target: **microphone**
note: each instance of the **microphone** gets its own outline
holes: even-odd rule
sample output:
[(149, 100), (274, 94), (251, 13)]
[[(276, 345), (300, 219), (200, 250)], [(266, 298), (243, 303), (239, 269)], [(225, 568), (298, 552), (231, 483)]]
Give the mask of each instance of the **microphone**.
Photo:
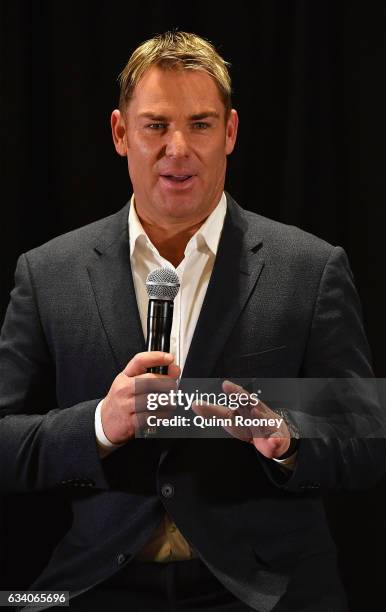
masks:
[[(149, 298), (147, 317), (147, 350), (169, 352), (170, 350), (170, 336), (173, 316), (174, 300), (179, 290), (180, 286), (179, 278), (176, 272), (170, 268), (159, 268), (150, 272), (146, 280), (146, 287)], [(161, 374), (168, 374), (168, 366), (155, 366), (147, 369), (147, 372)]]

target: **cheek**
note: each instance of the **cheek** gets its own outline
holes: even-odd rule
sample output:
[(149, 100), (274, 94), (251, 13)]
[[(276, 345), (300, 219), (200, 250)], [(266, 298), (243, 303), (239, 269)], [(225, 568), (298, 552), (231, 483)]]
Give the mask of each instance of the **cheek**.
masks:
[(128, 142), (133, 144), (128, 147), (128, 159), (130, 160), (138, 166), (148, 163), (157, 158), (157, 151), (159, 148), (157, 144), (151, 139), (142, 137), (138, 133), (134, 133)]
[(140, 147), (136, 147), (131, 150), (129, 149), (127, 156), (129, 170), (131, 175), (135, 175), (139, 179), (144, 178), (148, 173), (153, 171), (154, 161), (154, 157), (151, 151), (146, 146), (142, 145)]
[(207, 173), (211, 175), (218, 174), (222, 172), (226, 164), (226, 157), (224, 147), (223, 145), (218, 145), (217, 147), (207, 152), (203, 159), (204, 165), (205, 170), (206, 169)]
[(139, 165), (145, 162), (150, 156), (150, 152), (149, 148), (145, 145), (141, 143), (141, 146), (134, 145), (132, 152), (129, 148), (128, 156), (130, 160), (138, 165)]

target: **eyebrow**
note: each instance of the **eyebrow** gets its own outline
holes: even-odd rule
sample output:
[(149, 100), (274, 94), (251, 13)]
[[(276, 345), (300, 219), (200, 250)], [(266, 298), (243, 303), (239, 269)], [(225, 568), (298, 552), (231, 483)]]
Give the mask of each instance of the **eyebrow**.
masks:
[(191, 115), (190, 118), (191, 120), (196, 121), (203, 119), (212, 117), (213, 118), (219, 118), (219, 113), (218, 113), (215, 111), (206, 111), (208, 112), (198, 113), (200, 114)]
[[(207, 111), (189, 116), (189, 120), (196, 121), (212, 117), (213, 118), (220, 118), (219, 114), (215, 111)], [(158, 114), (151, 112), (144, 112), (139, 114), (139, 118), (143, 118), (150, 119), (154, 121), (167, 121), (170, 119), (166, 115)]]

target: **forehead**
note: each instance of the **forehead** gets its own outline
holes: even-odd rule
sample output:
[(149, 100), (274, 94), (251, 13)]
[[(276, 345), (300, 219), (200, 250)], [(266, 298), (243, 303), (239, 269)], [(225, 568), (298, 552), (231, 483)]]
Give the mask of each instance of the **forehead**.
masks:
[(157, 66), (153, 66), (146, 71), (137, 84), (128, 107), (128, 111), (137, 114), (145, 112), (158, 112), (169, 113), (176, 112), (190, 114), (198, 114), (203, 110), (212, 110), (220, 114), (224, 113), (224, 106), (217, 85), (212, 77), (204, 71), (200, 70), (163, 69)]

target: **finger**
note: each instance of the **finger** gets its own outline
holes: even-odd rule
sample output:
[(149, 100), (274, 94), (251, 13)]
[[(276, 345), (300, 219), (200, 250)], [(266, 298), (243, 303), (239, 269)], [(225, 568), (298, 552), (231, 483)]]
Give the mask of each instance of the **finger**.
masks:
[(130, 379), (132, 384), (133, 395), (150, 394), (154, 395), (154, 400), (156, 399), (155, 395), (170, 395), (170, 391), (177, 391), (177, 380), (166, 375), (156, 375), (149, 373), (140, 375)]
[(241, 393), (249, 393), (239, 385), (231, 381), (227, 380), (226, 380), (222, 383), (222, 387), (225, 393), (229, 394), (230, 393), (236, 393), (240, 394)]
[(176, 390), (177, 386), (177, 381), (172, 378), (165, 375), (156, 375), (151, 373), (140, 375), (136, 377), (127, 377), (122, 371), (114, 381), (110, 392), (116, 400), (122, 403), (129, 401), (134, 396), (138, 394), (153, 392), (154, 393), (168, 393), (172, 390)]
[[(169, 426), (167, 422), (170, 420), (173, 415), (170, 411), (162, 410), (159, 414), (153, 415), (147, 412), (136, 413), (133, 417), (134, 429), (135, 433), (140, 432), (144, 428), (151, 427), (164, 428)], [(163, 422), (164, 419), (168, 420)]]
[(219, 421), (220, 426), (234, 437), (244, 441), (250, 441), (252, 437), (251, 435), (250, 428), (235, 424), (235, 411), (227, 407), (206, 403), (193, 403), (192, 406), (193, 411), (203, 417), (213, 417), (221, 419), (227, 419), (227, 421)]
[(126, 376), (131, 377), (146, 373), (148, 368), (158, 366), (168, 366), (172, 364), (174, 360), (174, 356), (172, 354), (159, 351), (148, 351), (146, 352), (137, 353), (126, 366), (123, 372)]
[(256, 449), (268, 458), (274, 458), (278, 457), (283, 454), (289, 449), (290, 439), (272, 436), (267, 439), (257, 438), (253, 438), (251, 441), (254, 445)]
[(168, 374), (160, 374), (148, 372), (146, 371), (145, 373), (137, 375), (133, 377), (128, 377), (130, 378), (139, 379), (137, 378), (153, 380), (161, 379), (159, 380), (166, 379), (168, 380), (172, 379), (176, 380), (180, 377), (181, 371), (180, 367), (174, 363), (168, 366)]
[(196, 402), (193, 402), (191, 407), (194, 412), (198, 415), (206, 417), (213, 416), (217, 418), (233, 418), (233, 412), (229, 407), (212, 404), (204, 402), (200, 403)]
[[(276, 413), (265, 404), (260, 398), (254, 397), (253, 403), (249, 406), (245, 406), (245, 403), (240, 405), (238, 409), (241, 414), (246, 414), (250, 411), (253, 412), (254, 416), (257, 416), (265, 414), (268, 416), (276, 417)], [(233, 393), (238, 395), (244, 394), (249, 397), (252, 395), (242, 387), (229, 380), (225, 380), (222, 385), (224, 392), (228, 394)]]
[(181, 369), (177, 364), (173, 363), (168, 367), (168, 376), (172, 378), (177, 380), (180, 377), (181, 373)]
[(176, 410), (176, 404), (162, 402), (164, 403), (160, 404), (158, 402), (158, 394), (150, 394), (147, 393), (143, 394), (139, 394), (133, 397), (129, 403), (129, 413), (132, 414), (146, 413), (148, 415), (153, 415), (158, 416), (162, 412), (170, 413)]

